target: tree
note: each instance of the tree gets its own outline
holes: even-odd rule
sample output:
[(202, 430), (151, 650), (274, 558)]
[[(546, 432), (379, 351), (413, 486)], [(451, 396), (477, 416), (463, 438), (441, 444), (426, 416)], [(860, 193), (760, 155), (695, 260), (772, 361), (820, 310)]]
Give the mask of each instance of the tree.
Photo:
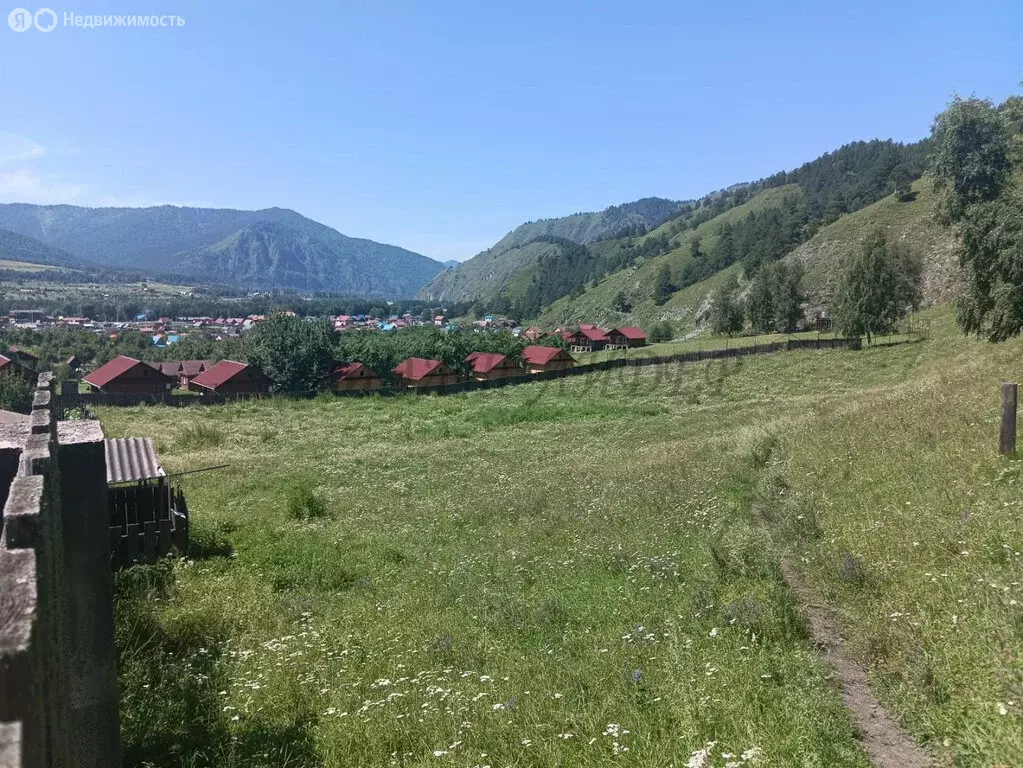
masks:
[(730, 275), (715, 293), (710, 314), (711, 325), (715, 333), (733, 335), (741, 331), (744, 323), (744, 314), (742, 305), (737, 299), (738, 282), (734, 275)]
[(997, 109), (987, 100), (957, 98), (936, 118), (932, 132), (934, 147), (932, 166), (938, 199), (938, 219), (959, 235), (958, 255), (967, 277), (966, 293), (957, 301), (957, 321), (964, 332), (985, 336), (992, 341), (1001, 341), (1019, 334), (1023, 328), (1023, 200), (1013, 182), (1013, 163), (1022, 164), (1019, 137), (1013, 136), (1023, 122), (1023, 109), (1016, 99), (1011, 99)]
[(990, 101), (973, 98), (963, 100), (957, 96), (945, 111), (938, 115), (932, 128), (933, 143), (932, 168), (935, 189), (939, 192), (938, 213), (941, 220), (948, 224), (955, 224), (967, 218), (971, 206), (995, 201), (1000, 197), (1007, 183), (1012, 167), (1010, 157), (1012, 146), (1009, 123), (1005, 115), (996, 110)]
[(787, 333), (794, 332), (803, 316), (802, 304), (806, 300), (802, 289), (803, 267), (800, 263), (787, 264), (783, 262), (776, 262), (770, 270), (774, 273), (773, 284), (774, 323), (777, 329)]
[(334, 331), (326, 321), (307, 321), (293, 315), (275, 314), (259, 323), (248, 335), (246, 342), (248, 361), (262, 370), (273, 382), (276, 391), (289, 392), (311, 391), (322, 387), (333, 361)]
[(651, 328), (650, 335), (650, 341), (653, 343), (659, 343), (671, 341), (674, 337), (674, 331), (670, 323), (666, 321), (660, 321)]
[(911, 186), (915, 176), (911, 168), (906, 163), (901, 163), (892, 170), (889, 179), (889, 183), (897, 199), (902, 202), (906, 202), (911, 201), (914, 197)]
[(31, 411), (34, 388), (28, 379), (16, 373), (9, 372), (0, 375), (0, 408), (26, 414)]
[(907, 249), (887, 243), (884, 231), (878, 228), (867, 237), (860, 252), (848, 264), (835, 297), (834, 315), (838, 326), (847, 337), (866, 336), (869, 342), (877, 335), (890, 332), (903, 317), (920, 304), (920, 265)]
[(619, 290), (614, 297), (613, 304), (615, 311), (623, 313), (628, 313), (632, 311), (632, 304), (623, 290)]
[(768, 333), (776, 330), (774, 325), (776, 316), (774, 298), (775, 298), (774, 271), (768, 267), (759, 271), (752, 281), (746, 301), (746, 312), (753, 329), (759, 332)]
[(666, 264), (662, 264), (658, 271), (655, 281), (654, 288), (654, 302), (658, 305), (662, 305), (673, 295), (675, 288), (672, 279), (670, 267)]

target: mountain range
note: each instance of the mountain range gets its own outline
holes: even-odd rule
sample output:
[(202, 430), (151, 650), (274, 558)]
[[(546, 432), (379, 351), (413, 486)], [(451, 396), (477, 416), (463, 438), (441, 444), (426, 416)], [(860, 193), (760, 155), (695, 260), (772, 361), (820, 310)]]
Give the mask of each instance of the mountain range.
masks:
[(0, 205), (0, 254), (1, 258), (69, 266), (118, 268), (206, 283), (220, 283), (253, 289), (291, 288), (308, 291), (326, 291), (372, 297), (395, 298), (412, 296), (446, 266), (420, 254), (365, 239), (351, 238), (288, 209), (274, 208), (252, 211), (164, 206), (144, 208), (89, 208), (66, 205), (43, 206), (17, 203)]

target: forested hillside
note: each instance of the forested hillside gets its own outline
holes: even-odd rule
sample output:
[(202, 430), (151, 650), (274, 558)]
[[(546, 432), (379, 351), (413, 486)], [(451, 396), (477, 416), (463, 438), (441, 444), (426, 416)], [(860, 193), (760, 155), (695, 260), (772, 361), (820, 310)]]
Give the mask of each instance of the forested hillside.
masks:
[[(66, 205), (48, 206), (9, 204), (0, 206), (0, 227), (95, 265), (208, 282), (211, 278), (233, 286), (263, 289), (296, 288), (391, 298), (410, 297), (445, 267), (438, 262), (403, 248), (350, 237), (288, 209), (274, 208), (252, 211), (164, 206), (145, 208), (86, 208)], [(40, 252), (39, 257), (52, 259), (56, 258), (51, 252)]]
[(508, 313), (527, 319), (540, 317), (544, 322), (606, 322), (667, 317), (679, 320), (675, 295), (683, 292), (688, 315), (694, 292), (688, 289), (738, 264), (746, 278), (812, 240), (824, 228), (885, 198), (911, 207), (909, 218), (928, 204), (926, 199), (914, 205), (918, 193), (911, 186), (925, 170), (929, 140), (908, 144), (879, 140), (849, 144), (793, 170), (710, 194), (698, 201), (680, 204), (677, 211), (649, 232), (627, 231), (612, 237), (582, 243), (569, 237), (536, 239), (529, 243), (556, 247), (533, 251), (530, 259), (522, 259), (521, 249), (493, 249), (440, 276), (426, 291), (442, 282), (461, 295), (477, 299), (477, 309)]
[(556, 244), (560, 241), (583, 244), (603, 239), (644, 233), (678, 211), (685, 204), (660, 198), (646, 198), (634, 202), (608, 208), (600, 212), (584, 213), (526, 223), (516, 228), (490, 248), (452, 270), (439, 275), (419, 293), (421, 298), (446, 301), (481, 299), (488, 302), (500, 298), (517, 274), (551, 251), (546, 248), (529, 249), (533, 243)]

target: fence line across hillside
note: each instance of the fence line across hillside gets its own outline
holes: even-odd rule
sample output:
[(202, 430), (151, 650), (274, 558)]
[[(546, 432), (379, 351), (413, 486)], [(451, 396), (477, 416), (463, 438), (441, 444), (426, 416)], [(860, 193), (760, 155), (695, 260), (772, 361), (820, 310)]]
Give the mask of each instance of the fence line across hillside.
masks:
[[(848, 338), (831, 338), (787, 339), (768, 343), (684, 352), (660, 356), (615, 358), (565, 369), (510, 377), (489, 381), (469, 380), (448, 385), (416, 387), (388, 387), (370, 390), (313, 391), (264, 394), (233, 393), (229, 394), (204, 393), (198, 394), (169, 392), (158, 394), (134, 393), (88, 393), (60, 394), (59, 401), (61, 416), (76, 408), (96, 406), (132, 407), (145, 404), (175, 406), (221, 405), (238, 400), (268, 398), (310, 399), (320, 394), (331, 394), (342, 397), (391, 396), (402, 394), (446, 395), (556, 379), (615, 369), (734, 358), (796, 350), (819, 349), (861, 349), (862, 338)], [(871, 347), (898, 345), (920, 340), (920, 335), (910, 331), (903, 340), (890, 337), (888, 341), (874, 342)]]

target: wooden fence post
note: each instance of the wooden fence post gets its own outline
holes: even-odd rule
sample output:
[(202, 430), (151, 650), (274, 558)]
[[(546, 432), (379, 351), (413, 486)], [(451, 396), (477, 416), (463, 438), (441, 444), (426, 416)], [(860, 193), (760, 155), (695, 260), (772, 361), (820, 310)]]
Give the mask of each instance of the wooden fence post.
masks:
[(1016, 443), (1017, 397), (1017, 382), (1006, 382), (1001, 384), (1001, 400), (999, 446), (999, 453), (1003, 455), (1011, 454), (1015, 451)]

